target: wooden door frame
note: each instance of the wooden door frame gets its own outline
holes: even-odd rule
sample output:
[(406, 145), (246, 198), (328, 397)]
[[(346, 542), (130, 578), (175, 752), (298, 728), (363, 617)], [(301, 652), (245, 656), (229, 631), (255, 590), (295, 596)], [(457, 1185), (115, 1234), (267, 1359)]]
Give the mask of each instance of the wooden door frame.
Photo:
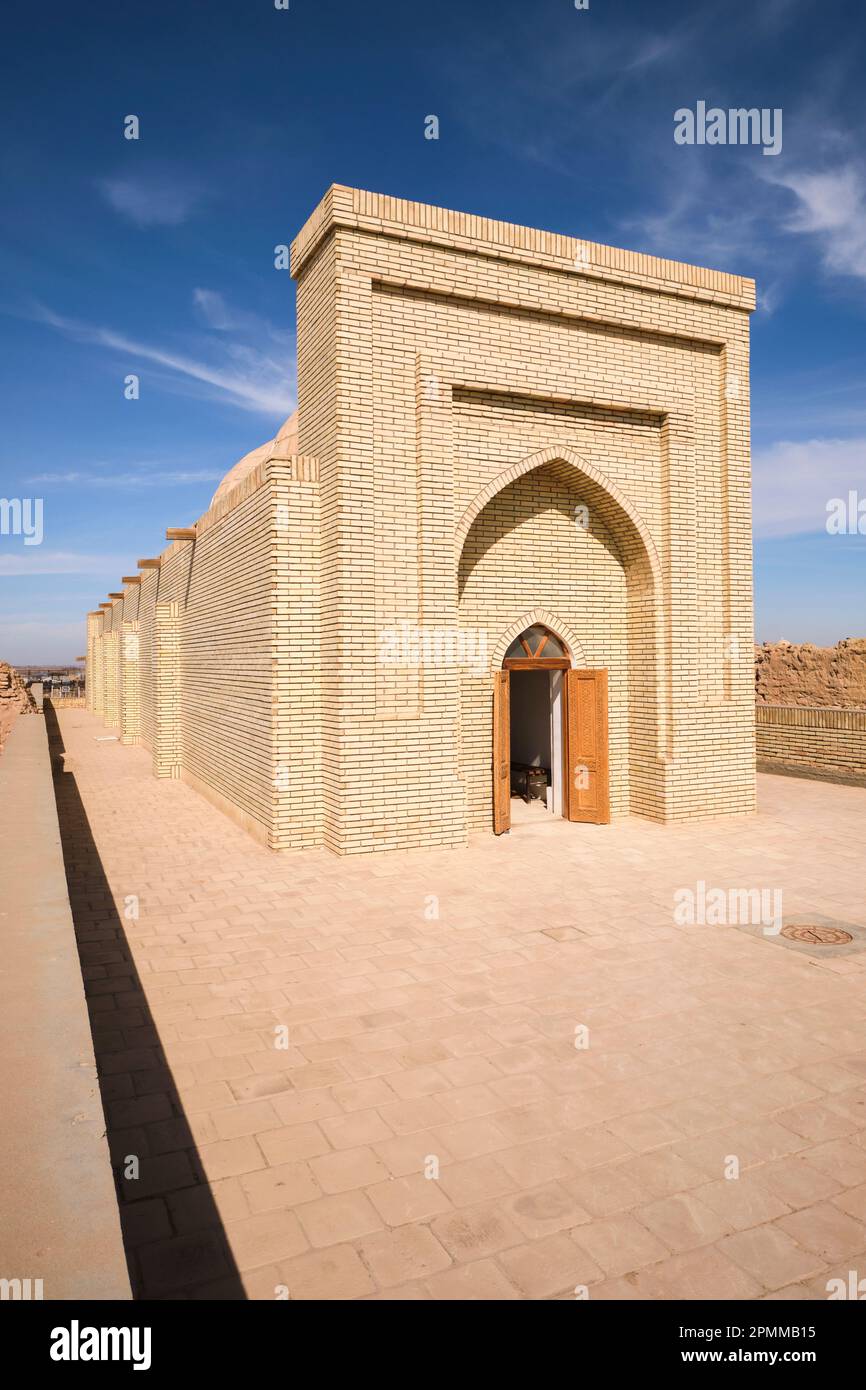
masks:
[(506, 670), (571, 669), (571, 663), (565, 658), (512, 658), (503, 660), (502, 669)]
[(493, 828), (496, 836), (511, 830), (510, 799), (510, 676), (508, 669), (495, 672), (493, 711), (493, 739), (492, 773), (493, 785)]
[[(582, 823), (610, 823), (609, 776), (608, 673), (606, 668), (573, 668), (569, 660), (561, 658), (516, 658), (503, 661), (501, 669), (495, 672), (493, 719), (493, 828), (496, 835), (511, 831), (510, 805), (511, 799), (510, 759), (511, 727), (510, 672), (524, 670), (560, 670), (564, 672), (561, 697), (563, 803), (561, 818)], [(572, 752), (569, 746), (570, 719), (569, 714), (575, 684), (569, 680), (570, 673), (577, 677), (592, 678), (596, 688), (598, 731), (600, 812), (598, 816), (587, 816), (578, 810), (571, 775)]]
[[(560, 710), (560, 776), (561, 804), (557, 818), (568, 819), (568, 754), (567, 741), (568, 725), (567, 718), (568, 702), (566, 672), (571, 667), (567, 665), (561, 670), (562, 678), (559, 694)], [(551, 746), (551, 757), (554, 750)], [(556, 667), (552, 669), (561, 669)]]

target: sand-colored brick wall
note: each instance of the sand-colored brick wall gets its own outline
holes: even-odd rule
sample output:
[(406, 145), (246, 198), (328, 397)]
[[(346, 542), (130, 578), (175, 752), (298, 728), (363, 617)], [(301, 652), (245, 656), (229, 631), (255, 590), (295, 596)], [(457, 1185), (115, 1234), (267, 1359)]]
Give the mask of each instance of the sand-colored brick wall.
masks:
[(107, 727), (116, 728), (119, 723), (119, 685), (118, 681), (119, 661), (119, 633), (113, 628), (103, 636), (104, 650), (103, 662), (104, 670), (104, 720)]
[[(628, 657), (610, 670), (615, 692), (612, 805), (666, 818), (749, 811), (754, 806), (754, 763), (748, 415), (748, 313), (755, 303), (751, 281), (348, 189), (333, 188), (294, 244), (293, 263), (299, 282), (299, 370), (302, 437), (308, 407), (318, 411), (314, 445), (322, 458), (322, 646), (335, 660), (324, 667), (323, 751), (326, 782), (325, 842), (342, 852), (460, 841), (483, 817), (482, 764), (490, 714), (476, 689), (461, 711), (455, 672), (390, 666), (380, 658), (382, 635), (402, 625), (459, 624), (459, 556), (448, 542), (481, 491), (530, 458), (570, 460), (573, 502), (593, 488), (593, 507), (619, 550), (627, 600), (611, 624), (625, 626)], [(542, 548), (520, 606), (536, 608), (557, 584), (557, 559)], [(609, 554), (586, 578), (588, 597), (608, 582)], [(575, 631), (600, 653), (590, 610)], [(507, 554), (507, 522), (502, 512), (492, 551)], [(460, 767), (460, 748), (473, 748), (473, 768)], [(489, 591), (501, 588), (491, 568)]]
[(137, 620), (124, 620), (120, 636), (120, 665), (119, 688), (120, 701), (119, 722), (121, 730), (121, 742), (127, 745), (136, 745), (140, 742), (141, 726), (139, 658), (140, 654), (140, 640)]
[[(120, 691), (124, 727), (126, 667), (104, 650), (137, 623), (139, 733), (159, 775), (181, 775), (275, 849), (326, 846), (340, 853), (461, 843), (491, 823), (490, 718), (494, 673), (522, 619), (548, 622), (566, 640), (573, 664), (609, 671), (612, 810), (667, 819), (746, 812), (754, 806), (754, 730), (748, 420), (748, 322), (755, 286), (743, 278), (334, 185), (292, 245), (298, 288), (299, 455), (262, 462), (199, 520), (193, 537), (177, 538), (88, 632), (88, 682), (94, 709), (110, 713)], [(488, 668), (452, 660), (394, 659), (401, 633), (482, 634)]]
[(263, 842), (281, 850), (321, 844), (321, 762), (318, 612), (319, 489), (317, 460), (294, 456), (263, 463), (197, 522), (195, 539), (176, 540), (161, 554), (159, 567), (144, 568), (140, 583), (127, 586), (124, 597), (91, 617), (88, 658), (92, 671), (100, 675), (101, 703), (115, 709), (123, 743), (141, 742), (151, 752), (154, 775), (185, 779)]
[(818, 776), (826, 775), (866, 785), (866, 709), (833, 709), (816, 707), (759, 705), (756, 712), (757, 756), (759, 769), (767, 771), (789, 771)]
[(147, 569), (142, 572), (138, 593), (140, 709), (141, 725), (141, 743), (149, 752), (153, 750), (154, 724), (153, 645), (155, 608), (159, 584), (159, 570)]
[(183, 778), (235, 806), (245, 827), (266, 842), (273, 824), (274, 703), (272, 693), (274, 662), (274, 568), (275, 505), (273, 484), (258, 471), (227, 500), (237, 502), (200, 521), (195, 543), (186, 546), (190, 557), (183, 620), (181, 675), (183, 692), (182, 758)]
[(320, 546), (321, 518), (318, 462), (312, 458), (270, 463), (269, 473), (275, 525), (273, 541), (275, 622), (274, 632), (273, 735), (273, 783), (275, 792), (270, 844), (275, 849), (313, 848), (323, 843), (324, 805), (322, 791), (322, 673), (320, 609)]
[(181, 628), (178, 600), (158, 600), (155, 608), (153, 641), (154, 677), (154, 711), (153, 772), (156, 777), (180, 778), (181, 769)]
[(87, 642), (85, 676), (86, 690), (86, 708), (95, 714), (101, 714), (103, 706), (102, 644), (101, 640), (103, 623), (102, 612), (98, 609), (87, 614)]
[[(344, 566), (339, 558), (352, 528), (363, 534), (369, 521), (348, 511), (348, 494), (336, 464), (339, 434), (339, 409), (338, 384), (340, 376), (337, 297), (335, 293), (337, 246), (332, 238), (312, 253), (297, 287), (298, 385), (299, 451), (319, 459), (320, 473), (317, 549), (319, 598), (316, 618), (323, 657), (318, 674), (319, 732), (317, 756), (320, 772), (318, 822), (322, 842), (338, 850), (344, 789), (341, 753), (343, 718), (351, 709), (352, 670), (344, 644)], [(315, 351), (303, 351), (300, 343), (315, 344)]]

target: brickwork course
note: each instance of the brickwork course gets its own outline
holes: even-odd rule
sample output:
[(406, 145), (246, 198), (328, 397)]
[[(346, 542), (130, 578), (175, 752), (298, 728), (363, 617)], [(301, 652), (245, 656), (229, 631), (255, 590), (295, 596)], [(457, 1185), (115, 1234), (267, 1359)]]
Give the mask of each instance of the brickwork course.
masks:
[(758, 705), (756, 712), (756, 744), (757, 764), (763, 771), (784, 770), (794, 775), (822, 776), (866, 786), (866, 709), (813, 708), (798, 706)]
[(61, 708), (54, 748), (58, 815), (134, 1294), (148, 1298), (355, 1299), (827, 1299), (827, 1281), (866, 1268), (866, 952), (801, 952), (729, 925), (680, 925), (672, 907), (683, 885), (782, 886), (787, 915), (866, 924), (862, 874), (866, 791), (762, 776), (759, 810), (747, 827), (733, 817), (663, 826), (637, 816), (580, 828), (561, 820), (515, 826), (511, 836), (471, 835), (468, 847), (338, 859), (321, 849), (277, 857), (176, 777), (153, 778), (150, 751), (105, 740), (100, 717)]
[[(275, 437), (231, 471), (204, 517), (149, 559), (87, 617), (88, 708), (149, 754), (155, 776), (185, 781), (272, 850), (329, 849), (339, 854), (464, 845), (474, 832), (491, 830), (492, 685), (509, 640), (533, 621), (543, 621), (566, 641), (572, 666), (609, 673), (610, 812), (665, 822), (752, 812), (755, 804), (748, 363), (752, 280), (335, 184), (292, 244), (292, 272), (297, 280), (298, 412)], [(408, 629), (462, 631), (487, 653), (487, 668), (451, 663), (394, 664), (382, 658), (383, 633)]]

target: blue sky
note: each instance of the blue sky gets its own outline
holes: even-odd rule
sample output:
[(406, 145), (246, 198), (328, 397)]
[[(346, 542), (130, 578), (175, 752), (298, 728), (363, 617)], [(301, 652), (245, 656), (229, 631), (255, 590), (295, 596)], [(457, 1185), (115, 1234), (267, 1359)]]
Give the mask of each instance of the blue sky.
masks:
[[(384, 0), (291, 0), (287, 11), (266, 0), (201, 0), (133, 6), (45, 1), (6, 11), (0, 107), (0, 374), (4, 427), (0, 444), (0, 496), (44, 498), (44, 540), (37, 546), (0, 534), (0, 657), (19, 663), (66, 661), (83, 651), (83, 613), (164, 544), (164, 526), (189, 524), (203, 512), (220, 477), (242, 453), (271, 437), (294, 404), (294, 286), (287, 272), (274, 270), (273, 247), (291, 240), (331, 181), (350, 184), (744, 273), (758, 279), (760, 306), (752, 321), (752, 403), (756, 525), (756, 634), (825, 643), (866, 632), (866, 536), (826, 534), (826, 503), (853, 490), (866, 499), (866, 10), (858, 0), (717, 0), (713, 3), (595, 0), (582, 12), (569, 0), (442, 0), (424, 7)], [(709, 106), (783, 109), (783, 148), (774, 158), (755, 146), (680, 146), (673, 141), (673, 112), (703, 99)], [(127, 114), (140, 117), (140, 140), (122, 138)], [(140, 376), (140, 399), (123, 398), (128, 373)], [(440, 117), (439, 141), (423, 138), (428, 114)]]

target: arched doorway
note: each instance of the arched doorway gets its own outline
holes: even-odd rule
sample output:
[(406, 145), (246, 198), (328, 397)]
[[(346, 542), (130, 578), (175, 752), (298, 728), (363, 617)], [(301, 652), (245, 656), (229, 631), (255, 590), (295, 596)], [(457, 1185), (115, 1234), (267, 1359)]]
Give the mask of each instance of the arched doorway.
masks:
[(609, 792), (606, 670), (574, 670), (566, 643), (551, 628), (536, 622), (513, 639), (494, 678), (493, 747), (493, 816), (495, 833), (501, 834), (511, 828), (513, 806), (535, 807), (538, 815), (545, 813), (575, 821), (606, 823), (609, 819)]
[(574, 669), (605, 668), (609, 684), (609, 793), (611, 813), (665, 819), (671, 747), (670, 630), (665, 619), (665, 577), (652, 534), (637, 507), (600, 469), (566, 445), (557, 443), (495, 472), (465, 508), (454, 537), (460, 627), (484, 634), (491, 656), (486, 679), (461, 678), (461, 774), (466, 791), (467, 827), (478, 832), (491, 827), (491, 685), (516, 634), (538, 622), (564, 640)]

